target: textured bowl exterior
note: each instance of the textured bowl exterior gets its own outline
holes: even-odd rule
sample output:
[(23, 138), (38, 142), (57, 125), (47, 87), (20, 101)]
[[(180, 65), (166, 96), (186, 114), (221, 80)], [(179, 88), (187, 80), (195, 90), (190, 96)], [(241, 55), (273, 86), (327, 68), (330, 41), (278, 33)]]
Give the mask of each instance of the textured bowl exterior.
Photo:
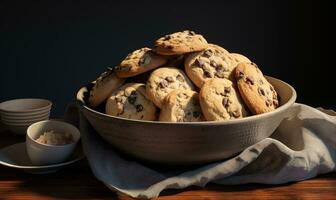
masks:
[(271, 135), (283, 119), (289, 116), (289, 109), (295, 101), (296, 97), (296, 92), (291, 86), (275, 78), (268, 77), (268, 79), (274, 86), (281, 98), (281, 107), (271, 112), (259, 115), (251, 116), (246, 118), (220, 122), (198, 122), (180, 123), (158, 122), (125, 119), (106, 115), (93, 110), (86, 106), (83, 97), (87, 89), (83, 88), (78, 92), (77, 97), (81, 111), (96, 131), (109, 143), (117, 149), (137, 159), (157, 163), (172, 165), (190, 165), (206, 163), (225, 159), (234, 156), (249, 146)]

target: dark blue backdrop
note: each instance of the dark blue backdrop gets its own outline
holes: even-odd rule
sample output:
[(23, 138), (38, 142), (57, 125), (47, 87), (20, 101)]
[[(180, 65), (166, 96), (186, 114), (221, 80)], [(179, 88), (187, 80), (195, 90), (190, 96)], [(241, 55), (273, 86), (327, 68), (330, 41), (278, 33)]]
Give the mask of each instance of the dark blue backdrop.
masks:
[(208, 0), (203, 2), (163, 1), (91, 1), (91, 3), (60, 3), (56, 1), (0, 1), (0, 101), (14, 98), (31, 97), (40, 97), (50, 99), (54, 102), (54, 116), (61, 116), (67, 103), (73, 99), (78, 88), (82, 85), (92, 80), (108, 66), (115, 65), (132, 50), (145, 46), (151, 46), (156, 38), (165, 34), (186, 29), (191, 29), (204, 35), (210, 42), (219, 44), (233, 52), (241, 52), (256, 62), (265, 74), (277, 77), (291, 83), (298, 91), (298, 101), (312, 105), (335, 109), (335, 94), (325, 89), (336, 85), (332, 74), (327, 72), (333, 69), (331, 47), (325, 44), (331, 44), (334, 36), (331, 32), (332, 18), (333, 13), (327, 4), (304, 1), (280, 1), (276, 2), (264, 0), (260, 1), (212, 1)]

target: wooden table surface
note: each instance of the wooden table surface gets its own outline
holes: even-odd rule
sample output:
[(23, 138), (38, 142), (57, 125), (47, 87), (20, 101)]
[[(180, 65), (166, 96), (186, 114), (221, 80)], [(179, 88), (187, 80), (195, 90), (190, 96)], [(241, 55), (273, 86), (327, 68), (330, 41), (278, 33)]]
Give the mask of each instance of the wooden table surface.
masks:
[[(31, 199), (35, 200), (50, 199), (131, 199), (129, 197), (118, 194), (110, 190), (103, 184), (94, 177), (86, 160), (82, 160), (55, 173), (44, 175), (34, 175), (26, 173), (20, 170), (7, 167), (0, 165), (0, 200), (8, 199), (13, 200)], [(295, 183), (274, 186), (255, 184), (250, 184), (235, 186), (226, 186), (210, 184), (204, 188), (192, 187), (182, 190), (168, 190), (163, 192), (159, 199), (165, 200), (172, 199), (185, 199), (189, 200), (200, 199), (214, 199), (218, 200), (225, 199), (270, 199), (274, 200), (287, 199), (317, 199), (321, 200), (336, 199), (336, 173), (330, 173), (313, 179)], [(0, 148), (19, 142), (24, 142), (24, 136), (16, 136), (0, 129)]]

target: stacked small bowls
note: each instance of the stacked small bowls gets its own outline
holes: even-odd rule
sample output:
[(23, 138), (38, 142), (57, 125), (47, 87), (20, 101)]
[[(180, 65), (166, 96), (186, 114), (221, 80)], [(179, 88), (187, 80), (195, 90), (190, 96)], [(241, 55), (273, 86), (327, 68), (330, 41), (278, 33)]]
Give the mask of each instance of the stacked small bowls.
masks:
[(15, 99), (0, 103), (0, 111), (1, 121), (8, 129), (14, 133), (21, 134), (25, 134), (28, 127), (32, 124), (36, 122), (45, 120), (49, 119), (52, 104), (49, 100), (41, 99)]

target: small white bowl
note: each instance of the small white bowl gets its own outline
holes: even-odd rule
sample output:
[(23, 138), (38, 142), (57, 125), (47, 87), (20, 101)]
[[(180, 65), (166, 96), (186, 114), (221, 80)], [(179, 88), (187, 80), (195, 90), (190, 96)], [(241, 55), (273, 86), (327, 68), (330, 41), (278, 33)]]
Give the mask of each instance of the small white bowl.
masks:
[[(74, 150), (80, 138), (80, 133), (78, 129), (74, 126), (68, 123), (61, 121), (51, 120), (47, 120), (32, 124), (27, 130), (26, 141), (26, 147), (28, 155), (34, 165), (45, 165), (59, 163), (66, 161), (70, 157)], [(56, 133), (69, 133), (73, 135), (74, 142), (64, 145), (57, 145), (43, 144), (36, 141), (40, 135), (47, 131), (51, 131), (52, 129)]]

